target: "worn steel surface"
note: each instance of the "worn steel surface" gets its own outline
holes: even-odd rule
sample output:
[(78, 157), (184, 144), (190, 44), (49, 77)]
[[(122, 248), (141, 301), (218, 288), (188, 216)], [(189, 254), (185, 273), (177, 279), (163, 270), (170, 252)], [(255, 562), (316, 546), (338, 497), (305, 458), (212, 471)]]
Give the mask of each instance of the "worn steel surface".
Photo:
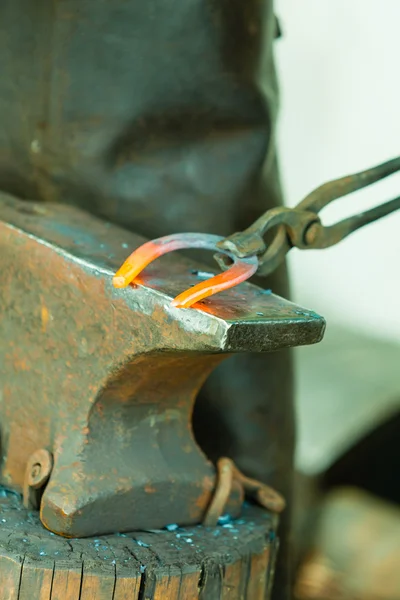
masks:
[[(175, 254), (160, 260), (145, 271), (140, 284), (120, 291), (112, 287), (112, 275), (127, 246), (136, 247), (143, 239), (75, 209), (54, 205), (46, 206), (25, 202), (3, 195), (0, 199), (0, 375), (2, 386), (0, 409), (2, 456), (1, 482), (22, 489), (27, 464), (32, 454), (43, 447), (54, 455), (54, 467), (41, 501), (41, 518), (47, 527), (64, 535), (77, 536), (161, 526), (171, 522), (186, 524), (200, 522), (210, 501), (215, 484), (214, 468), (197, 446), (192, 435), (191, 416), (197, 392), (212, 369), (229, 353), (256, 351), (261, 352), (320, 341), (325, 321), (316, 315), (247, 283), (187, 310), (169, 305), (177, 291), (198, 281), (201, 268)], [(227, 508), (237, 514), (242, 498), (235, 487)]]

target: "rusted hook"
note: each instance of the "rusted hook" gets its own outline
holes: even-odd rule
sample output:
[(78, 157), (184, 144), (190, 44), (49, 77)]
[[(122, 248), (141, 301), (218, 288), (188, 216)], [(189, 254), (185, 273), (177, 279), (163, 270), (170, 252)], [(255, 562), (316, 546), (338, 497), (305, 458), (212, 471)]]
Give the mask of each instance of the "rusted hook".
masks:
[(23, 503), (26, 509), (39, 509), (41, 491), (42, 491), (50, 476), (53, 466), (53, 456), (45, 449), (39, 449), (31, 455), (27, 463), (23, 491)]
[(200, 283), (178, 295), (172, 302), (173, 306), (180, 308), (188, 308), (200, 300), (235, 286), (250, 278), (256, 271), (258, 267), (258, 257), (239, 258), (227, 250), (219, 250), (216, 245), (224, 239), (217, 235), (193, 233), (181, 233), (162, 237), (145, 243), (133, 252), (126, 260), (114, 276), (113, 281), (114, 288), (126, 288), (141, 272), (144, 268), (160, 256), (176, 250), (189, 249), (204, 249), (222, 253), (230, 258), (233, 264), (223, 272)]
[(269, 486), (258, 481), (247, 477), (239, 470), (231, 459), (223, 457), (218, 460), (217, 465), (218, 476), (216, 489), (212, 500), (203, 521), (203, 525), (210, 527), (216, 526), (220, 517), (222, 516), (234, 485), (240, 486), (243, 496), (246, 495), (254, 500), (260, 505), (272, 512), (281, 513), (285, 507), (285, 499), (279, 493)]

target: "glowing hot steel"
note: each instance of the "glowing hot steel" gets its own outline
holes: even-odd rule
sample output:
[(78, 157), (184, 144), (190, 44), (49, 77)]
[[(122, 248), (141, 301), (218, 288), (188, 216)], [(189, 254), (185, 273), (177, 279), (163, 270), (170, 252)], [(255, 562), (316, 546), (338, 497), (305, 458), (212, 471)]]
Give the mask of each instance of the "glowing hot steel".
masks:
[(162, 237), (142, 245), (129, 256), (114, 276), (113, 281), (114, 288), (126, 288), (143, 270), (147, 266), (157, 258), (172, 251), (186, 249), (206, 249), (225, 254), (233, 261), (233, 265), (225, 271), (207, 280), (201, 282), (180, 294), (172, 301), (172, 305), (179, 308), (188, 308), (205, 298), (233, 287), (249, 279), (257, 270), (258, 262), (256, 257), (244, 258), (239, 258), (227, 251), (218, 249), (216, 245), (223, 237), (207, 234), (189, 233), (182, 233)]

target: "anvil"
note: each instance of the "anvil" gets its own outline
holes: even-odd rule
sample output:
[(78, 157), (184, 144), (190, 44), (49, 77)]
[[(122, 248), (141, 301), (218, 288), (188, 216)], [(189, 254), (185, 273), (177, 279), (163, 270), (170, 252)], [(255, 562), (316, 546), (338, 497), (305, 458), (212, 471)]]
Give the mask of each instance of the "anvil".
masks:
[[(144, 239), (77, 209), (62, 205), (27, 202), (4, 194), (0, 196), (0, 363), (1, 484), (21, 492), (28, 474), (33, 480), (43, 466), (34, 458), (46, 452), (52, 462), (37, 500), (42, 522), (49, 529), (64, 536), (77, 537), (139, 529), (159, 528), (171, 523), (187, 525), (201, 522), (213, 497), (217, 481), (216, 469), (195, 441), (192, 430), (192, 412), (197, 393), (212, 370), (230, 354), (242, 352), (269, 352), (292, 346), (317, 343), (324, 334), (324, 319), (247, 282), (187, 309), (173, 307), (170, 300), (205, 276), (201, 265), (175, 252), (150, 265), (135, 283), (122, 291), (112, 286), (112, 276), (128, 252), (143, 243)], [(243, 497), (234, 486), (226, 507), (233, 516), (239, 513)]]

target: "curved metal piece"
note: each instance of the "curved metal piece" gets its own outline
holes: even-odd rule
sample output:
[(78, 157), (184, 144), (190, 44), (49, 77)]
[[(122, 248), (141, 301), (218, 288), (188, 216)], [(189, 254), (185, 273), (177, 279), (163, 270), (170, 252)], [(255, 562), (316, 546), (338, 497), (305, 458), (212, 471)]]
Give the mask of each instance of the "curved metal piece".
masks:
[(224, 239), (217, 235), (193, 233), (181, 233), (161, 237), (143, 244), (129, 256), (114, 276), (113, 281), (114, 288), (126, 288), (143, 270), (147, 266), (157, 258), (172, 251), (184, 249), (204, 249), (222, 252), (233, 261), (233, 265), (224, 272), (204, 281), (181, 293), (172, 301), (172, 305), (179, 308), (188, 308), (200, 300), (233, 287), (249, 279), (256, 271), (258, 267), (258, 261), (256, 257), (240, 258), (227, 250), (219, 250), (216, 244)]
[(254, 479), (247, 477), (241, 472), (230, 458), (222, 457), (217, 462), (217, 469), (218, 475), (217, 484), (214, 495), (203, 520), (203, 526), (214, 527), (218, 524), (219, 519), (223, 514), (225, 509), (233, 487), (236, 486), (241, 490), (242, 495), (253, 499), (261, 506), (272, 512), (279, 513), (283, 511), (286, 505), (285, 500), (282, 495), (269, 486)]
[(203, 519), (203, 525), (206, 527), (217, 527), (218, 521), (223, 514), (231, 492), (233, 484), (233, 474), (232, 461), (227, 458), (220, 458), (217, 462), (217, 483), (212, 500)]
[(23, 490), (23, 501), (25, 508), (34, 509), (39, 509), (40, 496), (39, 492), (46, 484), (53, 468), (53, 458), (50, 452), (45, 449), (39, 449), (30, 456), (27, 462)]

